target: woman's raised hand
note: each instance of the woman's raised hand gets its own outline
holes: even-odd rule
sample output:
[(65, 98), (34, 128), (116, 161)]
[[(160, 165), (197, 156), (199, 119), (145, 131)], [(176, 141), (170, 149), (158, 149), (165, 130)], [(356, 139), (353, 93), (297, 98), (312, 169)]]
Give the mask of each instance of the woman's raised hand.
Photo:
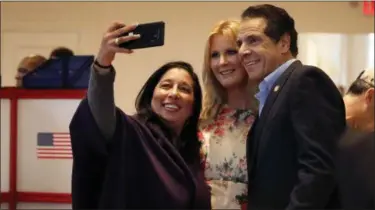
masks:
[(122, 34), (127, 33), (134, 30), (138, 25), (139, 24), (135, 24), (126, 26), (125, 24), (117, 22), (113, 22), (110, 26), (105, 33), (102, 39), (101, 44), (98, 55), (97, 54), (96, 60), (100, 65), (105, 66), (110, 66), (112, 63), (115, 57), (116, 53), (120, 53), (129, 54), (133, 52), (132, 50), (119, 47), (119, 45), (125, 42), (133, 40), (140, 38), (140, 35), (136, 34), (127, 36), (121, 36)]

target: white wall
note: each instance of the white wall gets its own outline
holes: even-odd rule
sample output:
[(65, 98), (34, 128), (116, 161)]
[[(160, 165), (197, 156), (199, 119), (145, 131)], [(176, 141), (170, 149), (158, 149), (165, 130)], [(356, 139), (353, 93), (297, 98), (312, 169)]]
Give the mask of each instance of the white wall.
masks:
[(369, 55), (368, 52), (370, 48), (370, 42), (369, 35), (367, 34), (355, 34), (357, 35), (350, 36), (348, 39), (348, 54), (347, 59), (348, 79), (351, 82), (356, 78), (360, 72), (368, 67), (372, 59), (369, 59)]
[[(96, 54), (102, 34), (112, 20), (120, 20), (127, 23), (140, 22), (146, 22), (162, 20), (166, 22), (166, 42), (164, 47), (151, 49), (140, 50), (129, 56), (118, 55), (114, 64), (118, 71), (115, 85), (116, 91), (115, 95), (117, 104), (129, 113), (134, 111), (133, 101), (142, 84), (155, 69), (167, 61), (179, 59), (191, 62), (200, 74), (205, 39), (213, 24), (219, 20), (227, 18), (237, 18), (244, 9), (258, 2), (1, 2), (1, 36), (3, 44), (5, 37), (15, 37), (13, 33), (25, 34), (17, 39), (9, 38), (6, 45), (7, 49), (1, 44), (1, 71), (3, 79), (3, 85), (14, 85), (14, 74), (19, 58), (23, 53), (27, 54), (34, 50), (47, 56), (50, 49), (57, 44), (70, 46), (77, 54)], [(372, 17), (363, 17), (361, 8), (352, 8), (348, 2), (278, 2), (274, 4), (285, 7), (295, 19), (298, 32), (353, 33), (367, 33), (373, 30), (374, 21)], [(38, 39), (34, 36), (43, 37)]]
[(335, 83), (341, 83), (341, 75), (346, 72), (341, 71), (343, 63), (342, 60), (342, 54), (343, 42), (344, 36), (340, 34), (314, 33), (308, 33), (304, 34), (301, 34), (299, 38), (300, 40), (299, 46), (300, 48), (301, 54), (299, 58), (304, 64), (318, 66), (322, 69), (333, 79)]
[(304, 33), (299, 35), (299, 47), (300, 53), (298, 57), (305, 64), (317, 66), (324, 70), (332, 79), (336, 84), (341, 85), (347, 88), (355, 79), (362, 70), (369, 67), (374, 66), (374, 60), (373, 55), (374, 47), (371, 38), (373, 38), (373, 34), (347, 34), (329, 33), (331, 34), (323, 33)]
[(374, 59), (375, 61), (374, 56), (375, 46), (374, 33), (370, 33), (372, 34), (368, 34), (368, 57), (367, 68), (371, 68), (370, 67), (374, 68), (374, 62), (375, 64)]

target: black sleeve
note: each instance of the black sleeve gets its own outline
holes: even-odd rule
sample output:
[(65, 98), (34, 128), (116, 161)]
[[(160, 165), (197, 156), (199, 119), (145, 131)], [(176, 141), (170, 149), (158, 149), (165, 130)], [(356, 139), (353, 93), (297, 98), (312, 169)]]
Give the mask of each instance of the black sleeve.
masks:
[(345, 130), (346, 125), (344, 104), (341, 96), (334, 84), (321, 70), (315, 67), (306, 67), (305, 71), (300, 71), (294, 79), (295, 85), (292, 90), (291, 95), (291, 117), (298, 146), (298, 162), (299, 166), (298, 175), (298, 180), (293, 189), (291, 195), (290, 202), (287, 209), (315, 208), (322, 209), (326, 206), (330, 199), (333, 192), (337, 186), (337, 182), (334, 175), (334, 156), (337, 149), (337, 145), (340, 138)]
[(340, 143), (339, 152), (336, 159), (337, 163), (337, 168), (336, 173), (338, 178), (343, 210), (344, 209), (374, 209), (375, 207), (375, 164), (375, 141), (374, 132), (367, 132), (354, 129), (348, 128)]
[[(104, 179), (108, 156), (108, 148), (109, 140), (104, 137), (100, 131), (93, 117), (89, 107), (87, 99), (84, 99), (79, 105), (70, 123), (70, 132), (73, 157), (72, 182), (72, 209), (97, 209), (101, 191), (101, 187)], [(117, 119), (117, 128), (121, 125), (120, 116), (124, 114), (118, 110)], [(116, 129), (116, 133), (113, 138), (116, 138), (120, 129)]]

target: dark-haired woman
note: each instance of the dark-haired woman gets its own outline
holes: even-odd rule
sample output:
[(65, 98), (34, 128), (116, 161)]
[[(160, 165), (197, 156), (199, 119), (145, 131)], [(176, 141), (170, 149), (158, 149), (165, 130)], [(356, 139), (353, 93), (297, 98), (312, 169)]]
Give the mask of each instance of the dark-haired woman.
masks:
[(112, 63), (116, 53), (132, 53), (131, 50), (119, 48), (118, 44), (139, 38), (138, 35), (118, 37), (124, 33), (134, 30), (136, 25), (125, 26), (121, 23), (113, 23), (104, 35), (99, 52), (93, 65), (91, 75), (87, 98), (82, 101), (72, 119), (70, 127), (73, 155), (72, 193), (73, 203), (73, 209), (93, 209), (97, 208), (116, 209), (211, 209), (209, 189), (204, 180), (204, 176), (200, 163), (200, 142), (197, 135), (197, 126), (201, 108), (201, 89), (197, 77), (190, 64), (180, 61), (167, 63), (154, 72), (144, 85), (137, 97), (136, 104), (137, 115), (130, 116), (115, 107), (113, 88), (115, 73)]

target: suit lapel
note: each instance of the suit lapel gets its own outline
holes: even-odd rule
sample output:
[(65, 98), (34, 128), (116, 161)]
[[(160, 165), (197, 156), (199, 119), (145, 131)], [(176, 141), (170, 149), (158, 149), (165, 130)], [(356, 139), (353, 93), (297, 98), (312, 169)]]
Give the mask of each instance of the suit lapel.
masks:
[[(260, 120), (258, 128), (263, 130), (263, 125), (266, 121), (270, 111), (273, 106), (273, 105), (282, 89), (285, 83), (294, 69), (303, 65), (302, 64), (301, 62), (297, 60), (298, 61), (293, 62), (280, 76), (275, 82), (272, 87), (268, 95), (263, 108), (260, 117), (259, 121)], [(258, 132), (260, 135), (259, 131)]]
[[(303, 65), (301, 62), (297, 60), (290, 65), (280, 76), (276, 81), (269, 93), (261, 113), (259, 117), (257, 117), (256, 123), (254, 123), (250, 131), (248, 136), (248, 140), (247, 144), (252, 145), (248, 149), (248, 157), (250, 157), (250, 160), (248, 160), (248, 171), (252, 168), (255, 160), (259, 152), (258, 148), (261, 140), (262, 133), (264, 129), (264, 125), (267, 121), (268, 116), (273, 106), (273, 105), (282, 89), (285, 83), (288, 79), (293, 70)], [(248, 142), (252, 140), (254, 142)]]

